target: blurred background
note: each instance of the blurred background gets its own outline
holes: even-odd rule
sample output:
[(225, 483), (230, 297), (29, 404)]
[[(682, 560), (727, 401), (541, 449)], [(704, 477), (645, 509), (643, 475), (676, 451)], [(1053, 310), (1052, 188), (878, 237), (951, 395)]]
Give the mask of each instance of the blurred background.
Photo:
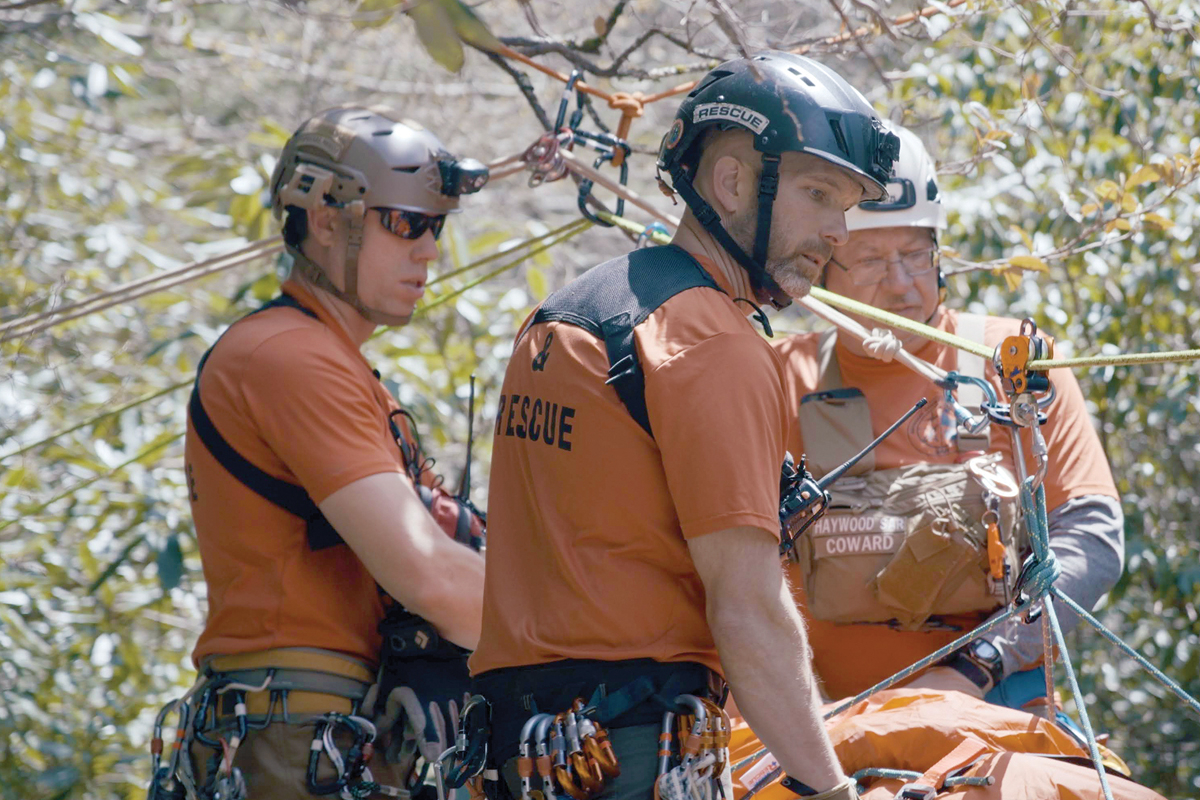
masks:
[[(942, 241), (954, 307), (1030, 318), (1078, 355), (1200, 347), (1198, 217), (1200, 4), (1185, 1), (815, 0), (484, 0), (467, 8), (450, 0), (162, 0), (0, 0), (0, 798), (131, 798), (144, 796), (151, 725), (158, 707), (193, 681), (190, 650), (204, 621), (205, 593), (188, 505), (181, 450), (187, 392), (199, 357), (229, 323), (274, 295), (286, 265), (276, 254), (164, 275), (277, 235), (264, 190), (281, 145), (304, 117), (344, 102), (387, 104), (434, 130), (457, 153), (487, 162), (520, 154), (536, 141), (556, 112), (564, 83), (521, 62), (464, 46), (485, 26), (507, 46), (564, 75), (578, 67), (589, 85), (606, 92), (655, 94), (694, 79), (722, 60), (765, 47), (798, 50), (833, 66), (863, 91), (881, 114), (917, 130), (940, 164), (951, 224)], [(548, 249), (546, 235), (580, 218), (577, 183), (569, 178), (532, 188), (525, 171), (493, 182), (448, 224), (423, 314), (368, 343), (367, 355), (410, 410), (447, 483), (456, 488), (466, 459), (468, 376), (478, 376), (472, 498), (486, 504), (491, 419), (513, 334), (536, 302), (583, 270), (632, 246), (622, 230), (593, 225)], [(1090, 369), (1079, 374), (1123, 497), (1127, 526), (1127, 573), (1099, 610), (1100, 618), (1192, 693), (1200, 692), (1200, 379), (1193, 365)], [(1070, 637), (1093, 720), (1142, 781), (1169, 797), (1200, 797), (1200, 722), (1090, 630)], [(654, 155), (679, 96), (650, 103), (630, 127), (629, 186), (663, 213), (680, 213), (654, 186)], [(594, 97), (580, 126), (615, 130), (622, 113)], [(777, 330), (808, 330), (816, 323), (795, 309), (776, 315)], [(534, 244), (471, 270), (456, 271), (531, 239)], [(39, 315), (84, 300), (86, 314)], [(654, 218), (630, 205), (625, 215), (643, 224)]]

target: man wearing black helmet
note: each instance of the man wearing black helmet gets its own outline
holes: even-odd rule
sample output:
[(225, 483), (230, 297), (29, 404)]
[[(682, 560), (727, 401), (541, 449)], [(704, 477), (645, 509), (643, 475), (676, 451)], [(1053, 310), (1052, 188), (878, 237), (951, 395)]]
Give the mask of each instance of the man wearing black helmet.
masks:
[[(543, 746), (534, 712), (565, 713), (578, 697), (609, 730), (621, 772), (591, 797), (641, 798), (671, 793), (671, 786), (655, 778), (660, 725), (679, 694), (721, 703), (728, 679), (748, 720), (804, 795), (854, 797), (853, 783), (842, 774), (820, 719), (802, 624), (788, 593), (779, 560), (778, 483), (789, 426), (780, 362), (746, 317), (763, 303), (783, 307), (815, 282), (834, 247), (846, 241), (844, 213), (862, 200), (880, 197), (898, 147), (863, 97), (832, 71), (808, 59), (779, 52), (724, 63), (700, 81), (681, 106), (663, 142), (659, 163), (688, 207), (672, 246), (637, 251), (599, 266), (546, 299), (520, 333), (506, 376), (496, 424), (489, 503), (490, 537), (483, 634), (471, 663), (477, 689), (493, 703), (492, 757), (505, 773), (488, 791), (529, 794), (530, 783), (517, 784), (518, 753)], [(570, 768), (542, 788), (576, 796)]]
[[(449, 739), (468, 685), (464, 657), (479, 635), (483, 560), (477, 548), (482, 529), (468, 509), (438, 487), (407, 418), (359, 350), (378, 326), (407, 324), (421, 296), (446, 214), (457, 211), (461, 195), (480, 190), (488, 174), (480, 162), (454, 159), (431, 132), (382, 108), (339, 107), (317, 114), (302, 125), (284, 147), (271, 182), (271, 201), (294, 265), (280, 297), (231, 326), (201, 361), (189, 409), (185, 458), (197, 538), (208, 589), (208, 619), (192, 656), (201, 675), (188, 703), (175, 708), (183, 722), (172, 759), (155, 771), (151, 796), (269, 800), (328, 795), (382, 796), (379, 782), (403, 790), (417, 756), (436, 757)], [(379, 722), (381, 736), (400, 719), (393, 746), (367, 766), (376, 731), (369, 718)], [(419, 658), (393, 659), (396, 636)]]

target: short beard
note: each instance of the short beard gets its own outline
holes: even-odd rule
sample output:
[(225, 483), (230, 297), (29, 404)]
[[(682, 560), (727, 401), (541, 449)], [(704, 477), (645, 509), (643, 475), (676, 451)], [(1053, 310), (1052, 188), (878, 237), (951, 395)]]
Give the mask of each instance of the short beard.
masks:
[[(804, 240), (793, 253), (781, 254), (780, 231), (773, 226), (768, 244), (765, 271), (788, 296), (798, 299), (807, 295), (815, 282), (820, 280), (820, 274), (809, 276), (803, 274), (795, 265), (802, 252), (825, 253), (828, 257), (830, 248), (819, 240)], [(752, 258), (757, 228), (758, 207), (756, 202), (753, 207), (731, 218), (726, 227), (734, 241)]]

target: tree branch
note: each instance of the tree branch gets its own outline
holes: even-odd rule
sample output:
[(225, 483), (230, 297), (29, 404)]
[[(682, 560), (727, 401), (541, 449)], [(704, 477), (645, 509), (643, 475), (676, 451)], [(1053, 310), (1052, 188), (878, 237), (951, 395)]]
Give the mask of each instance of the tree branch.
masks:
[(552, 129), (552, 124), (545, 110), (540, 103), (532, 85), (527, 75), (513, 67), (503, 56), (487, 51), (481, 51), (501, 69), (513, 78), (522, 94), (533, 110), (543, 128), (548, 131)]

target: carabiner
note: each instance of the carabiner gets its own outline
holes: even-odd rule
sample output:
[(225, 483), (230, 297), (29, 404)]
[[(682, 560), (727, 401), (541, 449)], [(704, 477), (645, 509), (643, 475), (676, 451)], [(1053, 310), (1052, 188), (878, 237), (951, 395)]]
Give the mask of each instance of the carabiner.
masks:
[(686, 736), (680, 743), (680, 753), (683, 766), (689, 766), (698, 756), (702, 748), (703, 738), (707, 720), (707, 711), (703, 699), (697, 696), (688, 694), (680, 694), (675, 699), (675, 704), (689, 708), (694, 718), (691, 729)]
[(582, 746), (589, 759), (598, 765), (604, 777), (613, 778), (620, 776), (620, 767), (607, 733), (601, 725), (587, 717), (582, 699), (577, 699), (572, 705), (572, 712), (576, 719)]
[[(578, 196), (578, 208), (584, 217), (595, 224), (607, 227), (612, 227), (615, 224), (602, 219), (590, 211), (587, 203), (594, 185), (591, 179), (584, 178), (580, 181)], [(602, 152), (593, 165), (594, 169), (599, 169), (604, 162), (613, 160), (614, 152), (610, 151)], [(621, 163), (619, 183), (622, 187), (627, 184), (629, 171), (628, 166), (628, 158)], [(623, 198), (618, 197), (614, 214), (619, 217), (624, 215), (625, 202)], [(622, 142), (620, 146), (624, 149), (627, 155), (630, 151), (628, 145)]]
[(668, 711), (663, 714), (661, 730), (659, 738), (658, 762), (658, 776), (664, 775), (671, 769), (671, 745), (676, 715), (674, 712)]
[[(484, 769), (488, 752), (489, 722), (489, 705), (483, 695), (473, 695), (468, 700), (459, 715), (459, 729), (454, 750), (455, 758), (445, 777), (448, 787), (458, 789)], [(476, 712), (477, 724), (470, 725), (471, 712), (479, 708), (483, 710), (482, 717)]]
[(530, 738), (533, 734), (536, 725), (544, 715), (536, 714), (528, 718), (521, 731), (518, 749), (517, 771), (521, 781), (521, 800), (532, 800), (532, 779), (534, 771), (534, 761), (530, 746)]
[(550, 714), (538, 715), (533, 734), (536, 758), (535, 762), (538, 774), (541, 778), (545, 800), (554, 800), (556, 793), (554, 792), (553, 773), (549, 746), (547, 740), (550, 727), (554, 720), (554, 715)]

